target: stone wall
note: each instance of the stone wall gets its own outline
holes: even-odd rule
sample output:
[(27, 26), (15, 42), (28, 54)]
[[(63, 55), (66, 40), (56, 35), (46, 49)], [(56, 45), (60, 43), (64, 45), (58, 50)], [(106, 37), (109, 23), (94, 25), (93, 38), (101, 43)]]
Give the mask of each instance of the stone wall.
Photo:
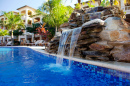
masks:
[[(92, 8), (88, 9), (88, 8), (77, 10), (74, 11), (71, 16), (68, 22), (61, 25), (61, 30), (64, 31), (64, 30), (73, 29), (77, 27), (82, 27), (81, 33), (80, 33), (75, 50), (74, 57), (78, 57), (86, 59), (96, 60), (109, 61), (121, 61), (130, 62), (130, 28), (128, 23), (122, 19), (122, 17), (121, 10), (117, 7), (113, 6), (115, 7), (109, 7), (105, 8), (101, 7)], [(59, 36), (55, 36), (50, 42), (46, 51), (50, 53), (55, 53), (57, 54), (59, 44), (60, 34)], [(67, 48), (65, 51), (65, 55), (69, 55), (70, 43), (67, 43)], [(71, 37), (71, 33), (69, 37), (68, 36), (69, 40)]]

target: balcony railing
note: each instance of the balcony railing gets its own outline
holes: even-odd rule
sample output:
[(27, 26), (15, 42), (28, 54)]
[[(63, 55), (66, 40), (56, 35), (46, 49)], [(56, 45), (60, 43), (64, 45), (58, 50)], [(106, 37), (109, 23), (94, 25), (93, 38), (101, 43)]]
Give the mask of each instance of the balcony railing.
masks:
[(125, 10), (130, 10), (130, 6), (125, 6)]
[(32, 27), (32, 25), (28, 24), (27, 23), (27, 27)]

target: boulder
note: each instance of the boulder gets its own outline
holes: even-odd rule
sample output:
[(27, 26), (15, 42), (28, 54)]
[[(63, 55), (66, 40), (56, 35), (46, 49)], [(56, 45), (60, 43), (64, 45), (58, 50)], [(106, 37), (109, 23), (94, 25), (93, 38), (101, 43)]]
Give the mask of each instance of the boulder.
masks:
[(119, 61), (126, 62), (130, 62), (130, 45), (119, 45), (115, 46), (113, 50), (110, 52), (114, 58), (114, 60)]
[(129, 27), (128, 24), (119, 18), (117, 17), (110, 17), (106, 19), (105, 22), (106, 27), (104, 29), (100, 34), (100, 38), (103, 40), (110, 41), (126, 41), (130, 40), (130, 34), (129, 36), (130, 29), (127, 27)]
[(108, 41), (100, 41), (95, 43), (94, 43), (89, 46), (89, 48), (95, 51), (99, 51), (108, 50), (112, 49), (114, 47), (112, 45), (108, 45), (107, 42)]
[(73, 27), (77, 27), (77, 26), (76, 22), (71, 22), (69, 25)]
[(92, 57), (94, 56), (88, 56), (88, 54), (85, 58), (85, 59), (92, 60), (96, 60), (105, 61), (109, 61), (109, 58), (107, 57), (101, 57), (99, 56), (100, 57), (97, 56)]
[(77, 44), (88, 44), (93, 43), (101, 39), (97, 38), (90, 38), (92, 39), (81, 40), (77, 41)]
[(105, 22), (105, 27), (106, 25), (105, 30), (119, 30), (126, 29), (130, 26), (126, 23), (128, 22), (126, 22), (120, 18), (118, 17), (110, 17), (106, 19)]
[(60, 28), (68, 27), (69, 25), (68, 21), (67, 23), (65, 23), (61, 25), (60, 24)]
[(109, 52), (105, 52), (95, 51), (82, 51), (82, 54), (87, 56), (96, 57), (105, 57), (110, 56)]
[(83, 24), (82, 27), (84, 27), (82, 28), (87, 27), (85, 28), (95, 26), (99, 25), (100, 26), (104, 25), (104, 21), (100, 19), (96, 19), (89, 21)]
[(82, 35), (80, 33), (78, 40), (81, 40), (89, 38), (89, 35), (88, 34)]
[(126, 41), (130, 40), (130, 36), (128, 32), (121, 30), (104, 30), (100, 33), (100, 37), (102, 40), (111, 41)]
[(118, 41), (112, 42), (108, 42), (108, 44), (113, 46), (122, 45), (130, 45), (130, 40), (128, 41)]

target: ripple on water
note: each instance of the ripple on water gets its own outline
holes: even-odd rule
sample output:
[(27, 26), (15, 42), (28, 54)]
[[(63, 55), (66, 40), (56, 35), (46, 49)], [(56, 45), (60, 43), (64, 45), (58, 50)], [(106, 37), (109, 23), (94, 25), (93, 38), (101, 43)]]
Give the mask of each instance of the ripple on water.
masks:
[(47, 64), (43, 65), (43, 67), (44, 69), (42, 70), (47, 71), (48, 70), (55, 73), (56, 71), (56, 73), (60, 73), (64, 75), (67, 75), (71, 73), (71, 69), (67, 66), (63, 66), (59, 64), (58, 64), (50, 63), (52, 64)]

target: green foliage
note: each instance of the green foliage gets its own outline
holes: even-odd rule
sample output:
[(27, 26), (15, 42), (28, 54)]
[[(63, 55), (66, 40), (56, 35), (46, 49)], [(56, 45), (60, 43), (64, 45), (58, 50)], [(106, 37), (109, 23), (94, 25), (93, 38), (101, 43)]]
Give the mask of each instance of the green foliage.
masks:
[(75, 8), (78, 10), (81, 9), (81, 5), (78, 3), (77, 3)]
[[(18, 36), (23, 34), (23, 32), (18, 30), (14, 30), (13, 33), (14, 36)], [(10, 30), (9, 35), (11, 35), (11, 31)]]
[(95, 3), (95, 0), (89, 0), (89, 3), (87, 3), (89, 7), (90, 8), (96, 7), (90, 3), (92, 2)]
[(20, 42), (15, 40), (14, 41), (15, 46), (16, 45), (20, 45)]
[(91, 3), (87, 3), (89, 7), (90, 8), (92, 8), (96, 6), (89, 4)]
[(8, 30), (4, 30), (0, 29), (0, 36), (4, 36), (9, 34)]
[(46, 32), (47, 30), (51, 33), (50, 37), (53, 37), (55, 34), (55, 28), (54, 27), (50, 27), (49, 24), (46, 24), (45, 26)]
[(110, 1), (108, 0), (102, 0), (101, 4), (99, 5), (105, 7), (110, 6)]
[(37, 32), (36, 28), (40, 27), (40, 24), (38, 23), (35, 24), (34, 23), (32, 27), (26, 27), (27, 32), (33, 33), (36, 34)]
[(11, 39), (13, 44), (14, 44), (13, 35), (13, 30), (15, 30), (19, 28), (24, 28), (25, 26), (23, 20), (21, 19), (21, 15), (19, 14), (14, 14), (14, 12), (12, 11), (7, 13), (5, 12), (4, 11), (4, 16), (8, 19), (4, 21), (3, 25), (7, 27), (7, 29), (11, 30)]
[(43, 19), (44, 22), (49, 24), (49, 26), (54, 27), (58, 27), (65, 22), (67, 22), (70, 16), (73, 11), (73, 8), (69, 6), (68, 7), (63, 5), (61, 2), (61, 0), (49, 0), (48, 2), (44, 3), (43, 4), (38, 10), (42, 11), (40, 12), (45, 12), (47, 13), (42, 16), (44, 16)]
[(4, 21), (0, 20), (0, 26), (4, 27), (2, 26), (4, 26)]
[(8, 19), (4, 21), (4, 27), (5, 25), (8, 29), (12, 30), (15, 30), (19, 28), (24, 28), (25, 27), (24, 24), (23, 20), (21, 19), (21, 15), (20, 14), (16, 14), (15, 16), (14, 12), (10, 11), (12, 12), (5, 13), (7, 12), (4, 12), (4, 16)]

